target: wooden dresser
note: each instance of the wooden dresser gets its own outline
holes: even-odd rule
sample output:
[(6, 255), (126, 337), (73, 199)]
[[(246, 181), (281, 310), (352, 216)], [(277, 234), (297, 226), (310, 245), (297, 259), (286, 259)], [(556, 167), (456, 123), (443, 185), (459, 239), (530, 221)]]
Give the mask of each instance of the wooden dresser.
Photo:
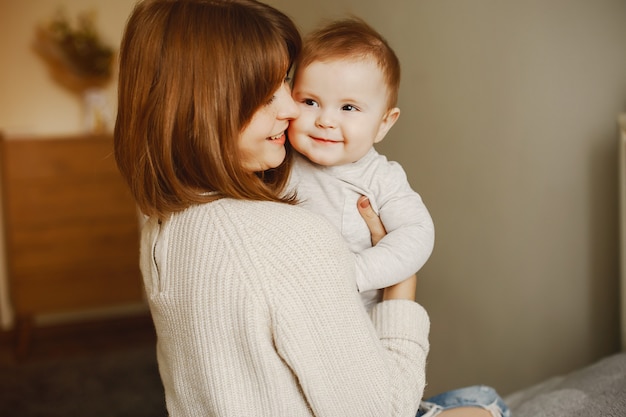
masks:
[(138, 264), (139, 233), (137, 212), (130, 194), (117, 169), (113, 155), (113, 141), (111, 135), (69, 137), (0, 139), (0, 161), (2, 165), (2, 191), (7, 269), (11, 303), (16, 316), (17, 354), (22, 356), (27, 350), (34, 317), (42, 314), (68, 312), (130, 304), (143, 301), (143, 292)]

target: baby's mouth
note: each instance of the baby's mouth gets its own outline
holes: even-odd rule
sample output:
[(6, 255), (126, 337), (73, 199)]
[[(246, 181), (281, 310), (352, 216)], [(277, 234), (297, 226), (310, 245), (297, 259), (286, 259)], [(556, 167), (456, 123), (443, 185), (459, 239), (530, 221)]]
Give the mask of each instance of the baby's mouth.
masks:
[(338, 143), (339, 141), (324, 138), (316, 137), (311, 137), (314, 141), (326, 143), (332, 144), (333, 143)]

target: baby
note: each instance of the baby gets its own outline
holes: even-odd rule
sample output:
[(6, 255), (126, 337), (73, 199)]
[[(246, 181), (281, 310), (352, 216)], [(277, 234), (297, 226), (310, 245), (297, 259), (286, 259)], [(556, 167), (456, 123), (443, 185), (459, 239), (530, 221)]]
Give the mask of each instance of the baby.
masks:
[[(404, 171), (398, 163), (389, 161), (375, 150), (373, 145), (381, 141), (400, 116), (400, 110), (396, 107), (400, 78), (399, 60), (387, 43), (375, 30), (360, 19), (347, 19), (334, 22), (310, 34), (306, 39), (294, 76), (292, 96), (300, 108), (301, 115), (291, 122), (288, 132), (289, 141), (296, 152), (289, 188), (295, 189), (302, 206), (324, 216), (341, 231), (356, 256), (358, 290), (368, 311), (380, 300), (382, 289), (406, 279), (420, 269), (430, 256), (434, 243), (434, 226), (428, 211), (421, 198), (409, 185)], [(388, 233), (376, 246), (372, 246), (370, 232), (357, 210), (357, 201), (363, 194), (368, 198), (372, 207), (380, 216)]]

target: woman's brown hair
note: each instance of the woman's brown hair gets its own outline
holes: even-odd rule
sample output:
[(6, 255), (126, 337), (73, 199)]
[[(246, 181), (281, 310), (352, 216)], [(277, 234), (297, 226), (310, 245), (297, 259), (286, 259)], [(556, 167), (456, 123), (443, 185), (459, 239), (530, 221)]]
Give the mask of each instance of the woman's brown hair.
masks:
[(274, 8), (254, 0), (146, 0), (137, 4), (128, 21), (121, 45), (118, 94), (118, 111), (114, 135), (116, 161), (141, 211), (147, 215), (162, 218), (195, 204), (207, 202), (219, 197), (290, 202), (283, 194), (290, 163), (290, 148), (284, 163), (276, 169), (260, 173), (251, 173), (243, 168), (238, 143), (240, 133), (258, 109), (267, 103), (283, 82), (301, 47), (301, 39), (297, 29), (289, 18)]

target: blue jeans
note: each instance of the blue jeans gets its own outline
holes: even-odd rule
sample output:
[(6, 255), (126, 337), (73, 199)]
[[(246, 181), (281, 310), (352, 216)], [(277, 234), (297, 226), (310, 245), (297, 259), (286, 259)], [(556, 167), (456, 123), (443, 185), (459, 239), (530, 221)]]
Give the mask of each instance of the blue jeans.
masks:
[(416, 417), (432, 417), (437, 415), (443, 410), (461, 407), (466, 407), (470, 406), (483, 408), (492, 412), (495, 416), (510, 417), (510, 411), (502, 399), (493, 388), (486, 386), (471, 386), (441, 393), (422, 401)]

